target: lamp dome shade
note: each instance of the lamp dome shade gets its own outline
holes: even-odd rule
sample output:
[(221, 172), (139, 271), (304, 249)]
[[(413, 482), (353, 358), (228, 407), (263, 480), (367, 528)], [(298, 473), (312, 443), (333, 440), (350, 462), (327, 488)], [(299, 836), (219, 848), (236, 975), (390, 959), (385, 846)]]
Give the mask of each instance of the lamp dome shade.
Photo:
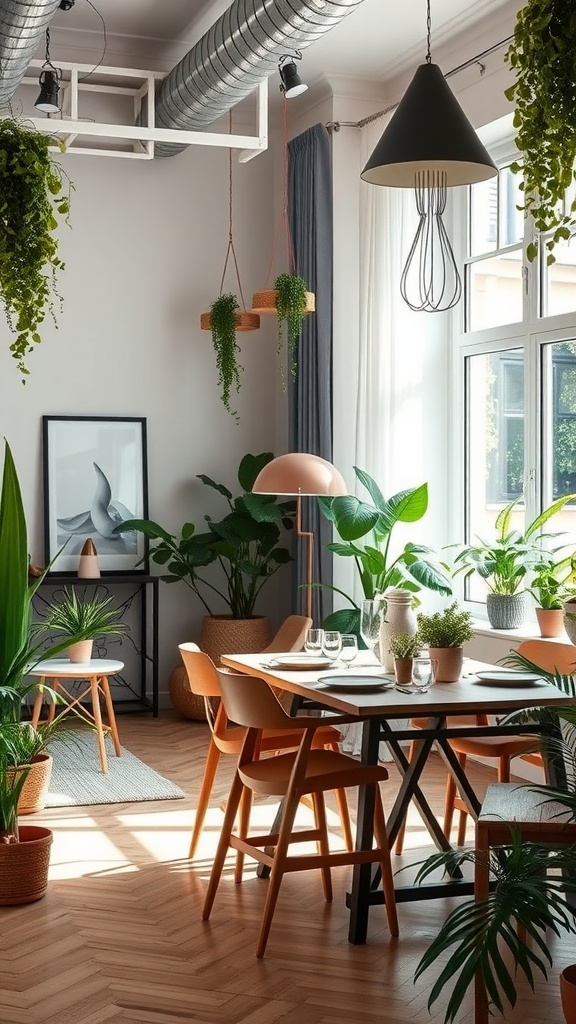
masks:
[(287, 99), (296, 97), (308, 90), (308, 85), (301, 81), (295, 62), (291, 61), (279, 66), (279, 71), (281, 79), (281, 84), (280, 89), (284, 92)]
[(361, 174), (362, 179), (372, 184), (396, 187), (414, 187), (416, 172), (430, 170), (446, 172), (446, 186), (466, 185), (485, 180), (497, 174), (497, 169), (448, 85), (439, 66), (430, 62), (419, 66), (401, 101)]
[(259, 472), (252, 489), (254, 493), (285, 495), (323, 495), (330, 496), (345, 495), (349, 492), (343, 478), (337, 469), (328, 461), (309, 453), (288, 453), (272, 460)]

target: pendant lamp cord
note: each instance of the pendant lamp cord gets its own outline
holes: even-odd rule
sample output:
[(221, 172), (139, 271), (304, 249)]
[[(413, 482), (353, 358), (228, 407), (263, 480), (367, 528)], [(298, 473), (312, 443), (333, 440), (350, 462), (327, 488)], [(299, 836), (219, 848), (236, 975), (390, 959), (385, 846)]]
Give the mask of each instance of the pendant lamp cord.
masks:
[(279, 241), (283, 230), (288, 261), (288, 270), (290, 274), (296, 273), (293, 247), (288, 219), (288, 150), (287, 127), (287, 100), (283, 92), (283, 186), (282, 211), (276, 229), (273, 247), (265, 284), (268, 286), (271, 277)]
[(427, 46), (426, 61), (429, 65), (431, 62), (431, 5), (430, 0), (427, 0)]
[[(246, 306), (240, 279), (239, 268), (233, 241), (233, 184), (232, 161), (232, 147), (229, 147), (229, 218), (228, 243), (221, 281), (219, 294), (222, 295), (226, 273), (230, 257), (232, 255), (238, 287), (240, 297), (242, 305), (242, 310), (246, 313)], [(229, 133), (232, 134), (232, 115), (230, 110), (229, 115)]]

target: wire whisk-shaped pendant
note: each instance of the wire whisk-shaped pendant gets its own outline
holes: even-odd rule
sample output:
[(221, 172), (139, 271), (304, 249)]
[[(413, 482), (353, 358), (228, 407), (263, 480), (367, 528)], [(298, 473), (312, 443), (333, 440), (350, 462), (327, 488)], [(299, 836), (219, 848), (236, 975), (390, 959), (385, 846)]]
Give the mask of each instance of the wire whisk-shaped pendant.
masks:
[(446, 204), (447, 188), (445, 171), (428, 170), (415, 172), (415, 192), (419, 223), (410, 251), (401, 275), (400, 289), (403, 299), (413, 311), (445, 311), (456, 305), (462, 295), (462, 283), (448, 235), (442, 219)]

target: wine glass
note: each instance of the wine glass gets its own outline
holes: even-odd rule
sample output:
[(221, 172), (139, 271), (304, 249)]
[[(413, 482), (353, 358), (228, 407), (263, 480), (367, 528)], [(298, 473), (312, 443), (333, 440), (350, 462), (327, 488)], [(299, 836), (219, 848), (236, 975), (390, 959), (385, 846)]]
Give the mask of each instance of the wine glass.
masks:
[(318, 656), (322, 654), (323, 648), (324, 630), (312, 628), (306, 631), (304, 645), (304, 649), (308, 654)]
[(358, 650), (357, 637), (353, 634), (342, 634), (341, 639), (340, 661), (344, 664), (345, 669), (349, 669), (351, 664), (356, 657)]
[(371, 650), (378, 658), (377, 651), (377, 646), (379, 642), (380, 634), (380, 628), (384, 617), (385, 605), (381, 600), (365, 599), (362, 604), (360, 626), (360, 633), (369, 650)]
[(335, 661), (339, 657), (342, 645), (342, 640), (340, 632), (337, 631), (325, 630), (324, 635), (322, 648), (325, 655), (330, 661)]

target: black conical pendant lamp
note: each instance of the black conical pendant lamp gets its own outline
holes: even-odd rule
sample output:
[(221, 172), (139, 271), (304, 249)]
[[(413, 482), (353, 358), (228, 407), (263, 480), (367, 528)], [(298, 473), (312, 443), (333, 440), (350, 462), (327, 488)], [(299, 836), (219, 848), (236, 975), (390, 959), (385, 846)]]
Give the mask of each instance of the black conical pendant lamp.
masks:
[(497, 174), (497, 168), (467, 118), (437, 65), (430, 61), (430, 0), (427, 4), (427, 62), (419, 66), (408, 88), (361, 174), (361, 179), (376, 185), (415, 189), (419, 226), (401, 277), (401, 294), (413, 310), (439, 311), (449, 309), (458, 302), (462, 292), (461, 281), (442, 216), (446, 203), (446, 189), (453, 186), (466, 185), (486, 180)]

